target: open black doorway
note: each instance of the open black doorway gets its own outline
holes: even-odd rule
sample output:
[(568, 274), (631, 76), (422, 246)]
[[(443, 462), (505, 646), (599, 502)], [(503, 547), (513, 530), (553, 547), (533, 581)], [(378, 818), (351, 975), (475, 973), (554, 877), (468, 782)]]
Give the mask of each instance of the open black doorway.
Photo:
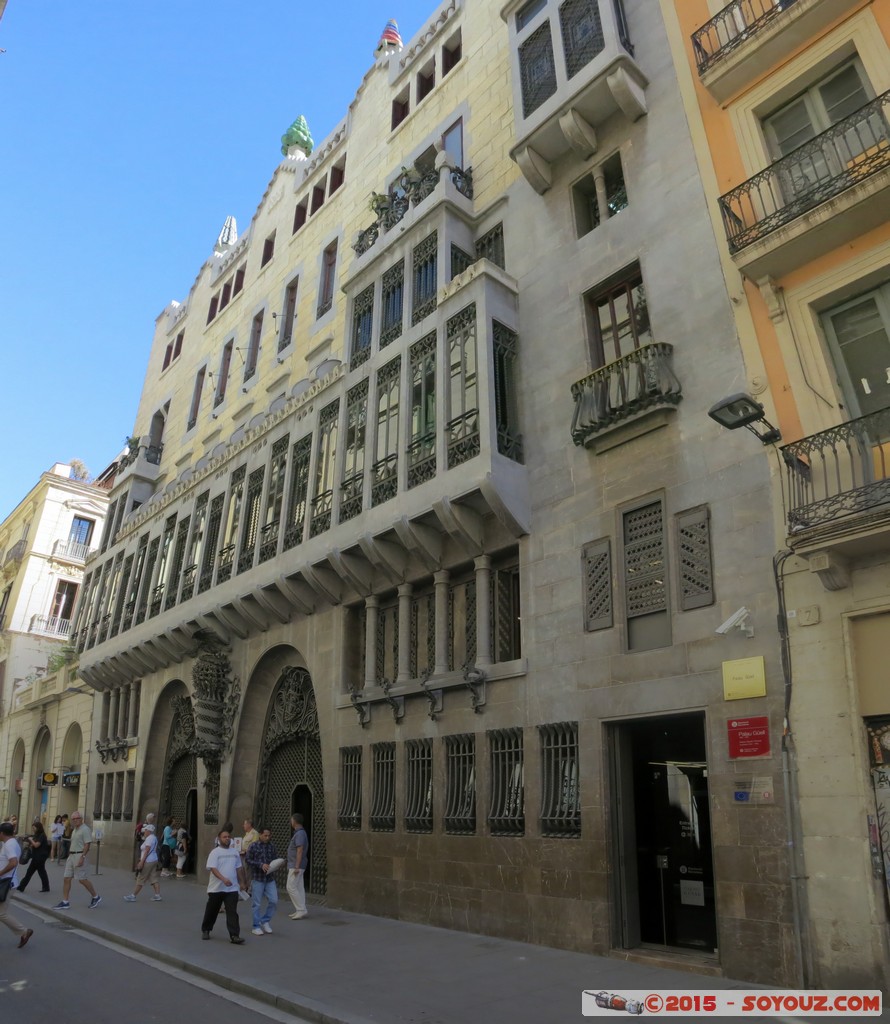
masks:
[(651, 717), (615, 724), (611, 728), (613, 835), (617, 868), (621, 943), (626, 949), (646, 945), (716, 953), (717, 939), (704, 713)]

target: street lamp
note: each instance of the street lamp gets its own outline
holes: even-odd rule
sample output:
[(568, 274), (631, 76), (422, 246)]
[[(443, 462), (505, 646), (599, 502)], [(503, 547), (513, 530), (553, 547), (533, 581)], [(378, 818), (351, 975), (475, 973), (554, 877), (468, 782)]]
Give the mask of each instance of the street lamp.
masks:
[(763, 405), (746, 393), (736, 393), (714, 404), (708, 411), (708, 415), (726, 429), (732, 430), (744, 427), (754, 434), (765, 446), (781, 440), (781, 434), (778, 428), (774, 427), (765, 417)]

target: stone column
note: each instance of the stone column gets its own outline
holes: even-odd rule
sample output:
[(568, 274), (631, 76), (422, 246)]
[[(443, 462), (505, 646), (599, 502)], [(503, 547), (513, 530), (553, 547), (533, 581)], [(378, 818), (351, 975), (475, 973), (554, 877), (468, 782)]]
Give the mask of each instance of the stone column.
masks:
[(398, 670), (396, 678), (396, 683), (406, 683), (411, 679), (410, 657), (411, 623), (412, 600), (413, 588), (409, 582), (399, 585), (398, 592)]
[(111, 701), (108, 727), (108, 731), (105, 738), (112, 738), (117, 735), (118, 720), (120, 701), (120, 687), (114, 687), (111, 693)]
[(128, 736), (136, 736), (138, 731), (139, 709), (139, 701), (141, 693), (141, 683), (138, 681), (131, 684), (131, 693), (129, 709)]
[(605, 223), (609, 216), (607, 193), (604, 174), (601, 166), (594, 173), (594, 180), (596, 195), (597, 206), (599, 214), (600, 223)]
[(123, 737), (128, 735), (127, 729), (128, 723), (129, 702), (131, 699), (131, 684), (120, 687), (119, 715), (116, 734)]
[(449, 670), (448, 660), (448, 607), (450, 574), (448, 570), (440, 570), (434, 573), (435, 607), (435, 662), (434, 675), (446, 674)]
[(105, 741), (109, 736), (110, 711), (111, 707), (111, 692), (107, 691), (103, 693), (102, 702), (102, 709), (100, 725), (100, 739)]
[(491, 579), (491, 558), (487, 555), (482, 555), (474, 559), (476, 592), (476, 654), (475, 663), (477, 667), (489, 667), (493, 662), (491, 647), (491, 605), (490, 601)]
[(366, 598), (365, 605), (366, 620), (365, 625), (365, 669), (364, 688), (369, 688), (377, 685), (376, 672), (376, 640), (379, 612), (379, 600), (377, 596), (372, 595)]

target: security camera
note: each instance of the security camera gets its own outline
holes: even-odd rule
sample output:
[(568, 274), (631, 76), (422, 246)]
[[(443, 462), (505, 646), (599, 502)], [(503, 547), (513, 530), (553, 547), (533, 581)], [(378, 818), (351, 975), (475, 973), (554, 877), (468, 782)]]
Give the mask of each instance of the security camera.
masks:
[(715, 629), (715, 635), (726, 636), (732, 629), (737, 628), (746, 632), (749, 637), (753, 637), (753, 629), (748, 623), (750, 612), (745, 606), (742, 606)]

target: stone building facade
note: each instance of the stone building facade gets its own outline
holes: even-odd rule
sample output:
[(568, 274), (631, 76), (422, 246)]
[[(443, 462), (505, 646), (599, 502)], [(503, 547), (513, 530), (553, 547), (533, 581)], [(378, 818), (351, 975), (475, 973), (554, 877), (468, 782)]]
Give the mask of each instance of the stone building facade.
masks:
[[(150, 810), (186, 817), (201, 860), (222, 820), (263, 819), (283, 845), (291, 811), (305, 814), (312, 844), (308, 891), (335, 906), (587, 951), (643, 957), (778, 985), (797, 978), (780, 742), (784, 698), (771, 563), (770, 473), (762, 454), (706, 417), (720, 390), (744, 387), (745, 367), (661, 10), (646, 0), (529, 0), (498, 7), (480, 0), (447, 0), (404, 48), (382, 46), (341, 123), (315, 148), (301, 118), (283, 136), (283, 157), (244, 236), (230, 219), (183, 303), (172, 303), (159, 316), (130, 448), (119, 468), (106, 531), (77, 618), (80, 675), (99, 691), (89, 801), (117, 858), (129, 859), (133, 817)], [(130, 772), (136, 808), (125, 812)]]
[[(785, 753), (793, 779), (795, 904), (802, 976), (809, 986), (883, 988), (888, 984), (888, 880), (890, 869), (890, 701), (883, 658), (890, 627), (890, 469), (886, 440), (890, 426), (890, 138), (890, 3), (831, 0), (716, 2), (661, 3), (675, 60), (747, 369), (745, 388), (722, 387), (723, 396), (742, 390), (779, 429), (762, 455), (773, 466), (775, 572), (785, 659)], [(762, 420), (753, 430), (769, 434)]]

